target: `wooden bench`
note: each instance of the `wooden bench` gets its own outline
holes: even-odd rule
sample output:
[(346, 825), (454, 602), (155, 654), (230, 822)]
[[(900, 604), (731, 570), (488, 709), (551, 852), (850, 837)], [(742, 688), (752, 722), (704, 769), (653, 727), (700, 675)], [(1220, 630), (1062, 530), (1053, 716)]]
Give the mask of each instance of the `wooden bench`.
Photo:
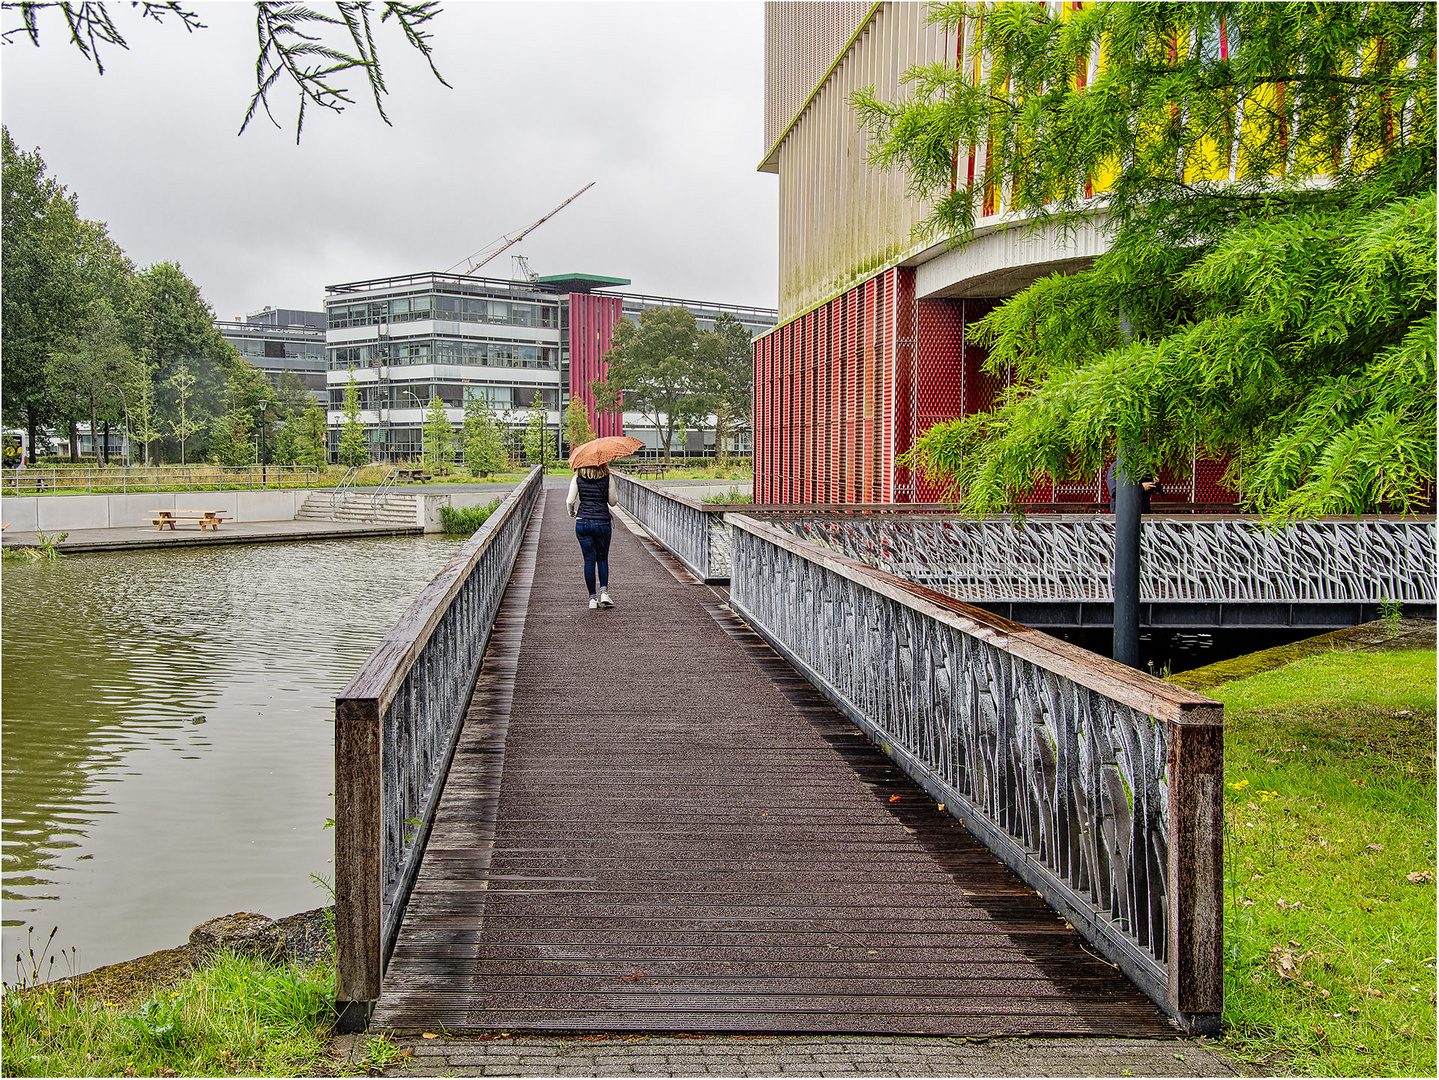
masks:
[(200, 511), (156, 510), (152, 512), (151, 522), (156, 525), (158, 531), (163, 531), (167, 525), (173, 532), (178, 523), (197, 523), (203, 532), (207, 527), (217, 532), (221, 522), (230, 518), (220, 511)]

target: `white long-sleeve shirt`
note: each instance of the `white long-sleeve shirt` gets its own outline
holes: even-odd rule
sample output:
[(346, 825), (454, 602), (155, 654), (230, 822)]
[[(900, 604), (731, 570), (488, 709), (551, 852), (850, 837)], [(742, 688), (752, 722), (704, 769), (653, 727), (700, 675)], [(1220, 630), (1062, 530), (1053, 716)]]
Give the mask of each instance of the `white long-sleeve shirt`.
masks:
[[(573, 518), (577, 515), (579, 502), (578, 475), (574, 474), (569, 485), (566, 503), (569, 514)], [(612, 475), (608, 478), (607, 501), (609, 505), (614, 506), (618, 504), (617, 487)]]

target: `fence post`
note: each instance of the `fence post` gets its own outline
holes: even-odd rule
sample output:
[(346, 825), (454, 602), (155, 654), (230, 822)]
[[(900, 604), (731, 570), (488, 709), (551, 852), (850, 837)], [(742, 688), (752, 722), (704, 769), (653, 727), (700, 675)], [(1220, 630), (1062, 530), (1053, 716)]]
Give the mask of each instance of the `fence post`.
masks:
[(338, 1029), (345, 1033), (364, 1030), (381, 988), (382, 913), (381, 900), (383, 886), (381, 860), (382, 776), (381, 711), (378, 699), (338, 699), (335, 733), (335, 889)]
[(1172, 1010), (1191, 1034), (1218, 1034), (1223, 1004), (1223, 706), (1182, 707), (1180, 719), (1166, 721), (1169, 792), (1168, 909), (1166, 913), (1169, 996)]

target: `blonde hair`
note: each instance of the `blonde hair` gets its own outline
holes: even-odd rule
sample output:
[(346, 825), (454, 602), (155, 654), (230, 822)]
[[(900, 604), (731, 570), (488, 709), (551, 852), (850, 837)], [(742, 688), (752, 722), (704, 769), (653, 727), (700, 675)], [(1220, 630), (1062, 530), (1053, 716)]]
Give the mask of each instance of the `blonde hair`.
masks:
[(597, 466), (590, 466), (582, 467), (577, 470), (578, 474), (582, 477), (589, 480), (598, 480), (610, 476), (610, 470), (608, 464), (601, 464)]

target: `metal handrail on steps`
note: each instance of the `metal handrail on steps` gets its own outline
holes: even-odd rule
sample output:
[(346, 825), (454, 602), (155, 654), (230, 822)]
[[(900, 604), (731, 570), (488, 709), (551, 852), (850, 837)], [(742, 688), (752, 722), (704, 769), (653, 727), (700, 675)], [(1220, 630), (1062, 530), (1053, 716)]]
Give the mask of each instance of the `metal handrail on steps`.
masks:
[(354, 487), (359, 471), (358, 466), (351, 466), (330, 496), (330, 508), (332, 515), (338, 506), (343, 504)]
[(398, 472), (397, 468), (391, 467), (378, 487), (371, 497), (370, 516), (372, 522), (377, 520), (379, 505), (382, 500), (387, 497), (388, 491), (393, 488)]

